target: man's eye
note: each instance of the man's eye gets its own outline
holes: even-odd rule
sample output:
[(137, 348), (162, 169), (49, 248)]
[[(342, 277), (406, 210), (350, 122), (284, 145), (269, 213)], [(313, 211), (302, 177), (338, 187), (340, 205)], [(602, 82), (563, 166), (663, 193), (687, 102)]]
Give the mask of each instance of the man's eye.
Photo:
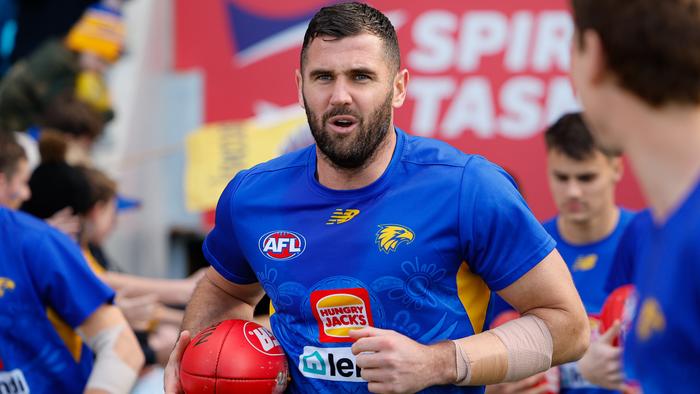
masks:
[(332, 76), (329, 74), (320, 74), (316, 76), (316, 80), (323, 81), (328, 81), (332, 80)]
[(591, 182), (596, 179), (596, 175), (594, 174), (584, 174), (586, 175), (581, 175), (577, 177), (580, 182), (586, 183)]
[(355, 80), (358, 81), (368, 80), (371, 78), (368, 75), (364, 74), (356, 74), (354, 77)]
[(568, 181), (569, 176), (557, 174), (555, 177), (557, 181), (564, 182)]

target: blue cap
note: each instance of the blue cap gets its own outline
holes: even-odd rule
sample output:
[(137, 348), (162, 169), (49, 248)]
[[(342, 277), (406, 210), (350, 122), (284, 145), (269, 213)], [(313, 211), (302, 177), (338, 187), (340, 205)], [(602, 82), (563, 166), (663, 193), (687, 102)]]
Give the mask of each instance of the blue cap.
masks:
[(130, 198), (122, 195), (117, 195), (117, 212), (121, 212), (130, 210), (140, 208), (142, 204), (140, 200), (134, 198)]

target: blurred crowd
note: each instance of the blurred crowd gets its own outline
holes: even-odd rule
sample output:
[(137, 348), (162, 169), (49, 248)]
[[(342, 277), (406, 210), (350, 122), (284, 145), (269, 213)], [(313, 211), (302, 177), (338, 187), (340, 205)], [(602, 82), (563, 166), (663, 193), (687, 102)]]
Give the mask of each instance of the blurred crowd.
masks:
[[(121, 311), (135, 333), (145, 360), (142, 377), (165, 363), (177, 337), (184, 307), (201, 273), (182, 279), (157, 279), (137, 276), (122, 272), (120, 262), (111, 260), (103, 248), (104, 242), (116, 226), (118, 212), (129, 209), (138, 214), (138, 202), (120, 197), (116, 181), (92, 163), (92, 148), (110, 122), (116, 117), (105, 78), (111, 67), (123, 55), (125, 34), (121, 0), (93, 0), (29, 1), (2, 0), (0, 4), (0, 77), (0, 155), (1, 205), (12, 210), (21, 210), (43, 220), (68, 236), (80, 247), (85, 260), (94, 273), (116, 293), (114, 303)], [(158, 377), (155, 386), (143, 388), (144, 392), (152, 392), (153, 387), (163, 387)]]

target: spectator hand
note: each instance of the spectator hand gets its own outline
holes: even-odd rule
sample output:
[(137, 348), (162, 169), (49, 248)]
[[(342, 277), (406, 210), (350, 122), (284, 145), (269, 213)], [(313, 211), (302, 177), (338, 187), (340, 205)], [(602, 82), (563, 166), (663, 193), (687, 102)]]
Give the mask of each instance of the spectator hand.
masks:
[(399, 393), (416, 392), (426, 387), (438, 384), (447, 384), (456, 380), (455, 352), (453, 342), (444, 342), (429, 346), (420, 344), (409, 338), (394, 331), (380, 329), (372, 327), (367, 327), (349, 332), (350, 337), (356, 340), (352, 347), (352, 351), (356, 356), (357, 366), (361, 368), (361, 377), (368, 381), (368, 391), (376, 393)]
[(619, 390), (623, 390), (624, 386), (624, 377), (621, 360), (622, 349), (612, 345), (613, 340), (619, 335), (621, 328), (621, 323), (617, 320), (606, 332), (597, 339), (591, 342), (589, 348), (578, 363), (581, 374), (585, 379), (594, 384), (608, 389)]
[(157, 363), (164, 367), (166, 366), (170, 355), (173, 348), (177, 342), (179, 331), (178, 327), (168, 324), (161, 324), (154, 332), (149, 335), (148, 340), (149, 347), (155, 352)]
[(116, 306), (121, 310), (132, 328), (137, 331), (147, 331), (155, 326), (154, 322), (157, 323), (156, 316), (156, 312), (158, 308), (157, 295), (151, 294), (147, 294), (139, 296), (130, 297), (122, 293), (118, 293), (115, 299)]

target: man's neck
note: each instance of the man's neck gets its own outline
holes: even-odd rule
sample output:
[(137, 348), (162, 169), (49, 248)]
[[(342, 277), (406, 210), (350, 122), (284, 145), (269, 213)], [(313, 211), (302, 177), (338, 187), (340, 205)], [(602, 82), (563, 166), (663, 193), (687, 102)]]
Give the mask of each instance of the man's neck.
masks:
[(337, 167), (316, 147), (317, 161), (317, 170), (318, 180), (322, 185), (331, 189), (340, 190), (345, 190), (358, 189), (369, 185), (379, 179), (389, 165), (396, 146), (397, 139), (395, 130), (392, 126), (383, 142), (378, 147), (373, 156), (369, 158), (365, 165), (357, 169), (350, 170)]
[(616, 206), (612, 205), (599, 215), (587, 221), (577, 221), (567, 220), (560, 216), (558, 217), (556, 225), (561, 236), (566, 242), (575, 245), (582, 245), (594, 243), (604, 239), (610, 235), (615, 229), (618, 223), (620, 215), (620, 210)]
[(652, 110), (631, 105), (627, 109), (624, 123), (612, 127), (628, 127), (631, 131), (625, 134), (629, 136), (623, 146), (652, 210), (655, 220), (659, 223), (664, 223), (691, 191), (700, 176), (700, 108), (682, 107), (668, 107), (661, 110)]

